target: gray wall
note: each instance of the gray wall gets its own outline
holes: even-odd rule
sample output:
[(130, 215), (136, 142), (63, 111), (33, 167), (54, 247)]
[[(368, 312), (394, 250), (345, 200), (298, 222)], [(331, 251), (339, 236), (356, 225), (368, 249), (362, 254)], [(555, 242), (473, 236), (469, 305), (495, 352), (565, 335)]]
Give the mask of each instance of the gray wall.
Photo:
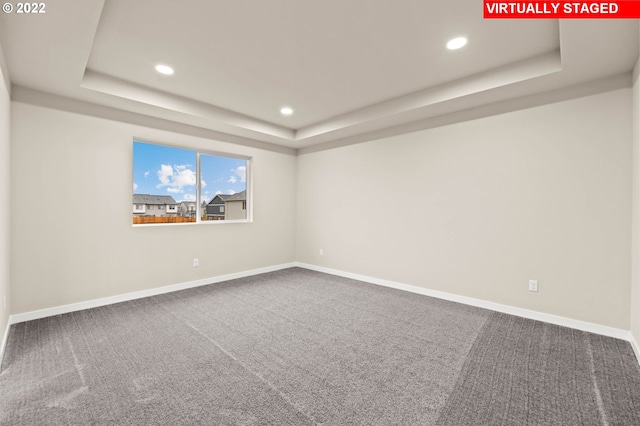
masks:
[[(294, 261), (295, 181), (296, 156), (278, 153), (35, 106), (13, 102), (12, 107), (12, 224), (12, 282), (13, 314), (57, 306), (287, 263)], [(133, 137), (142, 140), (252, 157), (253, 194), (255, 206), (253, 223), (221, 223), (197, 225), (188, 224), (135, 227), (131, 225), (132, 143)], [(42, 205), (60, 205), (66, 208), (49, 211), (44, 221), (38, 209), (18, 207), (33, 205), (34, 198)], [(110, 209), (90, 209), (88, 215), (70, 215), (68, 211), (83, 212), (97, 200)], [(270, 203), (274, 193), (279, 193), (279, 203)], [(193, 268), (192, 258), (199, 258), (199, 268)]]
[(633, 208), (632, 221), (632, 287), (630, 297), (631, 311), (630, 326), (633, 337), (637, 346), (640, 341), (640, 75), (640, 58), (634, 68), (633, 101), (632, 113), (633, 131), (633, 155), (632, 159), (633, 167), (633, 181), (632, 204)]
[[(631, 265), (631, 89), (624, 89), (433, 129), (299, 156), (297, 196), (297, 261), (613, 327), (629, 330)], [(378, 207), (380, 199), (393, 199), (393, 212)], [(539, 293), (528, 292), (528, 279), (539, 280)]]
[[(10, 190), (10, 171), (11, 167), (10, 154), (10, 103), (8, 91), (3, 75), (6, 71), (0, 67), (0, 344), (4, 341), (9, 315), (11, 310), (10, 285), (10, 231), (11, 227), (10, 216), (10, 207), (11, 203)], [(0, 57), (3, 56), (2, 49), (0, 46)], [(4, 306), (5, 299), (7, 304), (6, 310)], [(0, 58), (0, 64), (5, 62)]]

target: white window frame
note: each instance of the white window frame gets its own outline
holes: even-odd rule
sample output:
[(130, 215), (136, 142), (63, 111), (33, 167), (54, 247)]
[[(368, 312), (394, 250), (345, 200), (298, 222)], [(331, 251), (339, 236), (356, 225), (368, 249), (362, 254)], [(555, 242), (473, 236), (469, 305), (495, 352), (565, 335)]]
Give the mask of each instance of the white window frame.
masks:
[[(204, 150), (183, 146), (152, 141), (145, 138), (133, 138), (132, 143), (135, 142), (191, 151), (196, 153), (196, 189), (195, 222), (178, 223), (138, 224), (132, 224), (133, 227), (177, 226), (208, 225), (218, 225), (234, 223), (253, 223), (253, 194), (252, 157), (227, 152)], [(201, 155), (217, 156), (245, 161), (246, 172), (246, 199), (244, 202), (247, 206), (245, 219), (226, 220), (201, 220), (204, 213), (206, 216), (206, 206), (209, 204), (202, 205), (201, 189)], [(170, 213), (178, 213), (178, 209), (176, 205)], [(145, 211), (136, 211), (134, 206), (134, 213), (145, 213)], [(225, 213), (223, 204), (221, 213)], [(167, 213), (169, 213), (169, 206), (167, 206)]]

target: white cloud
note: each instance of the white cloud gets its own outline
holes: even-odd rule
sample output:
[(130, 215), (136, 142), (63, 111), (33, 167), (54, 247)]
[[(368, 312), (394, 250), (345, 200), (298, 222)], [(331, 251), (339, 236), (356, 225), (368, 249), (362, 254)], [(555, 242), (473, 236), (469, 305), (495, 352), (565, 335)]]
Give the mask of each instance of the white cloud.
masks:
[(230, 178), (237, 179), (233, 181), (235, 182), (228, 182), (231, 183), (236, 183), (238, 177), (242, 183), (246, 182), (246, 167), (244, 166), (240, 166), (235, 169), (233, 169), (230, 171), (236, 175), (237, 176), (233, 176)]
[(183, 198), (183, 201), (186, 201), (191, 202), (196, 201), (196, 197), (195, 194), (185, 194)]
[(235, 191), (233, 190), (227, 190), (227, 194), (230, 195), (234, 195), (235, 193)]
[(135, 191), (138, 187), (138, 186), (134, 181), (133, 186), (133, 190)]
[(223, 194), (221, 193), (223, 192), (219, 190), (215, 192), (215, 195)]
[(159, 179), (161, 183), (157, 185), (158, 188), (169, 185), (172, 177), (174, 173), (173, 169), (171, 165), (168, 165), (162, 164), (157, 172), (158, 178)]
[(186, 186), (196, 186), (196, 175), (194, 171), (189, 169), (184, 169), (173, 175), (173, 184), (181, 187)]
[(207, 186), (206, 182), (202, 179), (201, 180), (201, 189), (205, 188)]
[(190, 169), (185, 165), (176, 165), (174, 166), (162, 164), (157, 172), (160, 183), (155, 186), (158, 188), (167, 187), (167, 192), (174, 193), (180, 193), (184, 192), (184, 186), (195, 186), (196, 182), (196, 175), (195, 171)]
[(150, 175), (150, 171), (146, 171), (144, 174), (145, 179), (146, 178)]
[(237, 178), (234, 176), (230, 176), (230, 179), (229, 177), (228, 183), (235, 184), (237, 182)]

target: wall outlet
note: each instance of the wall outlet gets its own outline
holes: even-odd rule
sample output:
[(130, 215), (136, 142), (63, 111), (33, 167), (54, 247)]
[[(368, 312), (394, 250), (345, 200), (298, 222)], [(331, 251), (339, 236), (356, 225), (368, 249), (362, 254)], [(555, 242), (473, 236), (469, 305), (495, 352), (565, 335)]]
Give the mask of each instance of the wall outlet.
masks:
[(199, 267), (199, 260), (196, 258), (194, 258), (193, 261), (193, 265), (194, 269), (195, 267)]
[(538, 281), (536, 280), (529, 280), (529, 291), (534, 292), (538, 292)]
[(319, 251), (319, 255), (322, 256), (323, 256), (323, 253), (324, 255), (323, 249), (320, 249)]

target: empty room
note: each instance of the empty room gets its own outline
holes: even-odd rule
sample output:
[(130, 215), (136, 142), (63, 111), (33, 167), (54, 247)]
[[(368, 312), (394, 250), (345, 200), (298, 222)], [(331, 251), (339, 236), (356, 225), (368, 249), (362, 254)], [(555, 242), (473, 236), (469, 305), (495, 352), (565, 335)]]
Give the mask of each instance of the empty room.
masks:
[(640, 2), (553, 2), (326, 0), (58, 0), (22, 3), (3, 2), (0, 28), (0, 425), (104, 424), (411, 425), (509, 425), (640, 424)]

